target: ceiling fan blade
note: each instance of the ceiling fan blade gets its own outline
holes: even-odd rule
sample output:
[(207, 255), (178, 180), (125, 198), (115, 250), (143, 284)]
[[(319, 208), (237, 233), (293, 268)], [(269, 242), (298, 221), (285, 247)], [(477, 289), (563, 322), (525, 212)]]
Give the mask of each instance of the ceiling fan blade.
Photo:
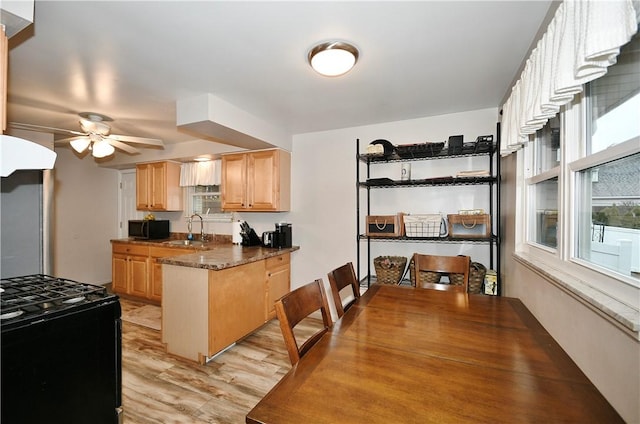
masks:
[(139, 150), (135, 148), (124, 143), (114, 139), (112, 137), (108, 137), (104, 139), (114, 147), (118, 149), (122, 150), (130, 154), (139, 154), (140, 152)]
[(144, 144), (163, 147), (164, 145), (163, 141), (158, 139), (139, 137), (120, 135), (111, 134), (108, 138), (123, 142), (136, 143)]
[(55, 133), (67, 135), (71, 135), (82, 136), (86, 134), (81, 132), (71, 130), (63, 129), (52, 127), (30, 124), (13, 122), (8, 122), (9, 127), (20, 130), (36, 131), (40, 132)]
[(54, 144), (58, 145), (62, 144), (66, 144), (76, 140), (85, 139), (89, 139), (88, 137), (84, 135), (79, 135), (81, 136), (76, 136), (62, 139), (58, 140), (55, 140)]

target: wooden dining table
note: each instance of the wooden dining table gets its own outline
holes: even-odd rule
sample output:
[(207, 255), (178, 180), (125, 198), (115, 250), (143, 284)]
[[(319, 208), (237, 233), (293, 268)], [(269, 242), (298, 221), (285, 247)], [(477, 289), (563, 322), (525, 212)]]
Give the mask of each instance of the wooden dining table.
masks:
[(246, 423), (458, 423), (462, 422), (497, 423), (623, 423), (622, 418), (523, 304), (519, 299), (431, 290), (409, 287), (374, 284), (355, 304), (246, 416)]

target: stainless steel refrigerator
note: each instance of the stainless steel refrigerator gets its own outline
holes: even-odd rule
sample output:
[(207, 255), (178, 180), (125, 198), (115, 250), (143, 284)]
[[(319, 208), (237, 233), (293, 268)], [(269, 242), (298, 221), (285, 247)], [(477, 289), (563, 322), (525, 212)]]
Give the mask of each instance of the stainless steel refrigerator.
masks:
[(0, 274), (3, 278), (42, 273), (42, 274), (52, 274), (51, 233), (53, 185), (53, 173), (49, 170), (19, 170), (6, 177), (2, 177), (0, 183), (0, 253), (1, 257)]

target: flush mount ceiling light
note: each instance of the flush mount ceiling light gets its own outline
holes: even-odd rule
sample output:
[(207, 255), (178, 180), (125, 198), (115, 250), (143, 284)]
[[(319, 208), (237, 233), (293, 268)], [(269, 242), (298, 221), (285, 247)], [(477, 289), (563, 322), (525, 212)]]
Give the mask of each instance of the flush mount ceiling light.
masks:
[(308, 60), (312, 68), (317, 72), (325, 76), (339, 76), (344, 74), (350, 70), (356, 63), (359, 55), (357, 48), (352, 45), (345, 42), (337, 41), (332, 41), (319, 44), (312, 48), (308, 55)]

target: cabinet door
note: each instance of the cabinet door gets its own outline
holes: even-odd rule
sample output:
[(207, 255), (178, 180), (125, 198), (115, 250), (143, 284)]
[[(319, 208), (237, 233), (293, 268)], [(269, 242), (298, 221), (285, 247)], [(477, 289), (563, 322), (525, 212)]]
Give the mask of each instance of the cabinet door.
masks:
[(166, 162), (160, 162), (148, 164), (149, 168), (151, 193), (150, 204), (151, 209), (157, 210), (160, 209), (166, 209), (166, 197), (167, 193), (166, 176)]
[(277, 158), (278, 150), (251, 152), (248, 156), (247, 177), (247, 189), (248, 207), (257, 210), (276, 210), (278, 205), (279, 183), (278, 175), (279, 173), (279, 166)]
[(129, 273), (131, 280), (129, 287), (130, 289), (129, 294), (142, 297), (147, 297), (148, 262), (148, 257), (136, 256), (130, 256), (128, 259)]
[(128, 279), (127, 256), (119, 254), (113, 254), (112, 259), (112, 290), (117, 293), (128, 293), (128, 289), (127, 284)]
[(222, 201), (222, 209), (227, 210), (242, 210), (247, 208), (247, 165), (247, 154), (235, 154), (233, 155), (226, 155), (222, 157), (222, 174), (221, 179), (222, 187), (221, 191)]
[(195, 249), (174, 248), (158, 247), (152, 246), (149, 251), (149, 273), (147, 297), (148, 299), (161, 302), (162, 298), (163, 274), (162, 264), (157, 262), (159, 258), (183, 255), (195, 252)]
[(266, 299), (266, 321), (275, 318), (275, 310), (274, 305), (277, 300), (290, 291), (290, 255), (289, 253), (272, 258), (268, 258), (266, 261), (267, 286)]
[(265, 265), (263, 260), (217, 271), (209, 271), (209, 350), (208, 355), (219, 351), (259, 328), (265, 321), (265, 298), (264, 294), (265, 280)]
[(157, 301), (161, 301), (162, 297), (162, 284), (163, 280), (162, 275), (162, 264), (158, 263), (156, 259), (151, 259), (148, 299)]
[(150, 183), (149, 185), (150, 176), (150, 172), (149, 168), (147, 164), (136, 165), (136, 208), (139, 210), (145, 210), (149, 209), (151, 202)]
[(1, 25), (0, 32), (0, 105), (2, 105), (2, 110), (0, 113), (0, 133), (3, 133), (6, 129), (6, 107), (7, 89), (8, 45), (8, 39), (5, 33), (5, 29), (4, 25)]

